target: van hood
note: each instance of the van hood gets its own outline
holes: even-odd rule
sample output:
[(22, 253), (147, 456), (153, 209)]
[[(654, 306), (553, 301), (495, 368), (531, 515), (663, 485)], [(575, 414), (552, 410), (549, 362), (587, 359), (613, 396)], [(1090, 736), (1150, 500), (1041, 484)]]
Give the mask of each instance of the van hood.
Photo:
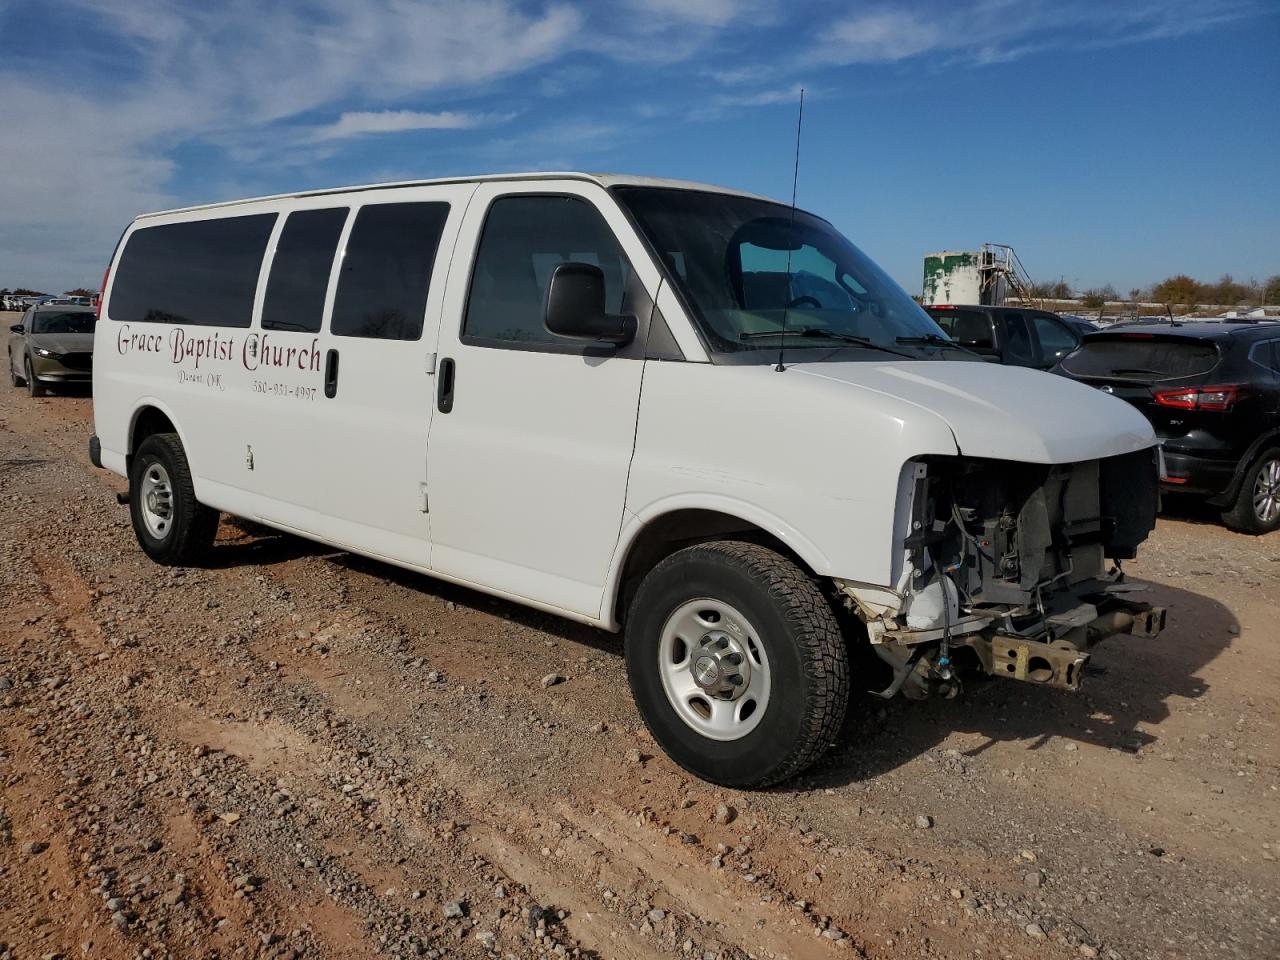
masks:
[(960, 451), (965, 456), (1038, 463), (1071, 463), (1124, 454), (1153, 446), (1157, 440), (1148, 421), (1129, 404), (1079, 383), (1038, 370), (981, 363), (937, 361), (907, 361), (890, 363), (860, 362), (794, 363), (787, 368), (800, 375), (821, 378), (889, 397), (932, 413), (948, 425)]

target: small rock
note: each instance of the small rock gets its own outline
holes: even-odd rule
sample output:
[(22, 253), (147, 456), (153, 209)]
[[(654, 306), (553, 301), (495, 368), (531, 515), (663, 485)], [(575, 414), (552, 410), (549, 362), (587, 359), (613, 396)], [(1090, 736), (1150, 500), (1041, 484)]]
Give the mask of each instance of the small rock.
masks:
[(227, 812), (219, 813), (219, 819), (228, 824), (233, 824), (239, 821), (242, 815), (237, 812)]
[(643, 755), (639, 749), (633, 748), (628, 750), (625, 756), (627, 761), (633, 764), (640, 764), (644, 759)]
[(128, 931), (130, 926), (130, 920), (127, 914), (122, 911), (117, 911), (112, 914), (112, 920), (116, 927), (123, 931)]
[(467, 912), (467, 906), (464, 901), (456, 900), (444, 904), (443, 909), (444, 916), (449, 919), (458, 919), (466, 916)]
[(487, 949), (492, 950), (496, 948), (496, 935), (491, 931), (483, 930), (476, 933), (474, 939)]
[(590, 728), (590, 732), (597, 734), (604, 733), (607, 729), (607, 724), (603, 721), (596, 721)]
[(1042, 927), (1037, 923), (1028, 923), (1024, 929), (1027, 936), (1037, 940), (1042, 940), (1046, 939), (1046, 935)]
[(1093, 946), (1086, 944), (1081, 944), (1078, 949), (1078, 953), (1083, 957), (1091, 959), (1099, 957), (1099, 951)]
[(494, 889), (494, 897), (497, 899), (505, 899), (508, 894), (504, 885), (498, 884)]
[(564, 677), (556, 673), (551, 673), (542, 677), (541, 684), (544, 689), (557, 685), (564, 682)]
[(48, 849), (48, 844), (42, 841), (30, 841), (24, 845), (23, 849), (26, 854), (33, 855), (38, 855)]
[(142, 846), (143, 850), (148, 853), (154, 853), (159, 851), (162, 846), (162, 842), (157, 838), (149, 838)]
[(1031, 863), (1037, 862), (1037, 856), (1033, 851), (1024, 849), (1019, 854), (1020, 858), (1025, 861)]
[(162, 895), (161, 900), (165, 906), (174, 907), (182, 903), (185, 897), (185, 890), (181, 887), (177, 887), (168, 891)]
[(920, 829), (931, 829), (934, 825), (933, 817), (926, 815), (918, 815), (915, 819), (915, 825)]
[(107, 900), (105, 905), (108, 911), (115, 913), (123, 910), (127, 904), (127, 901), (119, 897), (114, 897)]
[(719, 803), (716, 808), (714, 817), (717, 824), (726, 825), (732, 822), (736, 815), (736, 810), (723, 803)]
[(949, 892), (952, 899), (959, 900), (963, 899), (963, 891), (958, 888), (951, 888)]
[(1038, 888), (1044, 885), (1045, 879), (1044, 875), (1042, 871), (1035, 871), (1024, 874), (1024, 884), (1030, 888)]
[(647, 916), (650, 921), (655, 924), (662, 922), (665, 918), (666, 914), (662, 909), (656, 908), (649, 910)]

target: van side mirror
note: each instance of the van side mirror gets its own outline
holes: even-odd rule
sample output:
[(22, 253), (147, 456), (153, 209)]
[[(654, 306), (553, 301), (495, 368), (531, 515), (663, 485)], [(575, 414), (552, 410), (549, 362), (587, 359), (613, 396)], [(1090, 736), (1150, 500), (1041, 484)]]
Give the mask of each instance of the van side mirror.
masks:
[(24, 332), (24, 327), (20, 322), (19, 324), (10, 325), (10, 332), (20, 334)]
[(631, 341), (636, 336), (637, 324), (635, 317), (611, 315), (605, 312), (605, 284), (603, 271), (597, 266), (580, 262), (566, 262), (556, 266), (549, 281), (544, 309), (544, 324), (547, 330), (556, 335), (579, 340), (598, 341), (621, 345)]

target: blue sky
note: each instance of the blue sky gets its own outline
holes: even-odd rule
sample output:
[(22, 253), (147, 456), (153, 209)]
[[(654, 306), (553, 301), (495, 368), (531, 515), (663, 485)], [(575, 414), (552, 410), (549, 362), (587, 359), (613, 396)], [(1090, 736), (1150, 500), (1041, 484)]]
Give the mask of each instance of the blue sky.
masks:
[(1239, 279), (1280, 273), (1280, 5), (1272, 0), (959, 0), (903, 4), (785, 0), (476, 0), (448, 3), (423, 0), (0, 0), (0, 285), (96, 286), (119, 232), (136, 213), (172, 206), (332, 185), (522, 169), (610, 170), (705, 180), (782, 197), (789, 196), (797, 90), (807, 88), (798, 202), (832, 221), (914, 293), (925, 251), (1012, 243), (1034, 277), (1087, 285), (1144, 286), (1178, 271), (1209, 280), (1229, 271)]

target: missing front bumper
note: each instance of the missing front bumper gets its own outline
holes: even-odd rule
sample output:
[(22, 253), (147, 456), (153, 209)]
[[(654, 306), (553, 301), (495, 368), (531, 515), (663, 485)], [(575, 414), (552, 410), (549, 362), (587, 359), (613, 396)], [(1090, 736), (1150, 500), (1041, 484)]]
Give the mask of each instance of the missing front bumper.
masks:
[(957, 638), (957, 644), (972, 647), (987, 674), (1070, 690), (1079, 690), (1092, 647), (1107, 638), (1125, 634), (1155, 638), (1164, 629), (1167, 615), (1165, 608), (1108, 596), (1107, 609), (1090, 622), (1071, 631), (1062, 638), (1047, 642), (996, 631), (985, 631)]
[(894, 679), (888, 688), (873, 693), (886, 698), (900, 693), (909, 699), (924, 699), (940, 691), (953, 696), (958, 685), (949, 668), (950, 653), (964, 646), (972, 649), (985, 674), (1074, 691), (1080, 688), (1093, 646), (1115, 635), (1158, 636), (1166, 624), (1165, 608), (1106, 594), (1046, 621), (1054, 628), (1035, 637), (1012, 632), (1006, 624), (994, 621), (980, 627), (981, 617), (968, 617), (955, 624), (944, 644), (938, 641), (942, 631), (873, 631), (873, 650), (893, 669)]

